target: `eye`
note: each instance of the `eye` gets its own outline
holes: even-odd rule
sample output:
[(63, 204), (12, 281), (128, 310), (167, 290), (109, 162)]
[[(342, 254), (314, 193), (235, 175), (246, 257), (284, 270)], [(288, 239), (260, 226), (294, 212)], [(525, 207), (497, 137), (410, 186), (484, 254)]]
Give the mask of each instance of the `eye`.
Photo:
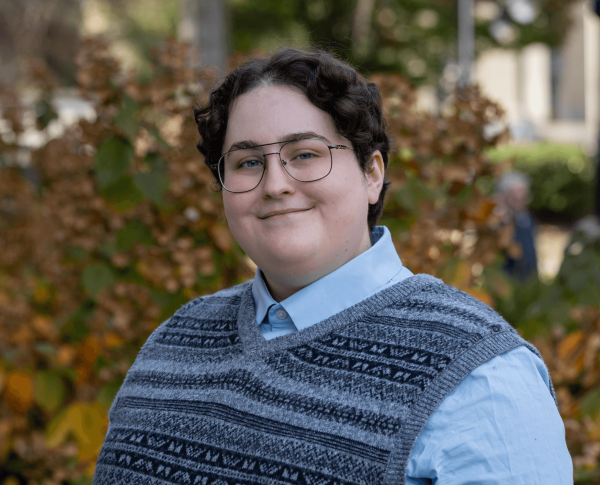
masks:
[(263, 163), (262, 160), (256, 159), (247, 159), (240, 161), (237, 165), (238, 170), (239, 169), (248, 168), (254, 168), (262, 166)]
[(292, 160), (306, 161), (316, 157), (316, 155), (312, 153), (308, 152), (300, 152), (302, 153), (295, 154), (295, 155)]

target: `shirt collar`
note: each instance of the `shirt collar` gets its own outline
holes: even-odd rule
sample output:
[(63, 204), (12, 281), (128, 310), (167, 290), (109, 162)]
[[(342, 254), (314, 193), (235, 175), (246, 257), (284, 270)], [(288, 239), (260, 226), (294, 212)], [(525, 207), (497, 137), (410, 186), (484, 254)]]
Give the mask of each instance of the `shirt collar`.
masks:
[[(372, 247), (331, 273), (295, 293), (280, 303), (290, 316), (296, 328), (300, 330), (326, 319), (361, 301), (375, 293), (401, 271), (403, 266), (393, 244), (389, 230), (384, 226), (376, 226), (370, 235)], [(262, 323), (270, 307), (277, 303), (270, 294), (259, 268), (257, 268), (252, 288), (252, 294), (255, 302), (257, 323)]]

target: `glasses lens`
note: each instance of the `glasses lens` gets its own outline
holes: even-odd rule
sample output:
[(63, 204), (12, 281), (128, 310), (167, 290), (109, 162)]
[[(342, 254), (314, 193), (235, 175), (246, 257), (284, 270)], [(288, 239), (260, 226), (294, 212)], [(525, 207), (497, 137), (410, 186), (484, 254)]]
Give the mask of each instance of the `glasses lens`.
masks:
[(323, 141), (315, 139), (307, 139), (288, 143), (283, 146), (281, 152), (281, 158), (284, 164), (286, 170), (295, 180), (306, 182), (314, 181), (322, 178), (328, 175), (331, 170), (332, 164), (332, 157), (328, 145)]
[(221, 160), (220, 173), (222, 178), (222, 182), (226, 189), (233, 192), (243, 192), (251, 190), (259, 184), (263, 174), (263, 169), (265, 162), (264, 157), (261, 151), (254, 149), (241, 149), (227, 152)]

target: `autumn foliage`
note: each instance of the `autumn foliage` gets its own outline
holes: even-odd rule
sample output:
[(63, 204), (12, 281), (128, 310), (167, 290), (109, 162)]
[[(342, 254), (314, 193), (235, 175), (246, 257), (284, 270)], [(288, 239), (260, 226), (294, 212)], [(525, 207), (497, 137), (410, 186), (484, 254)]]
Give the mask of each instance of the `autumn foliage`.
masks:
[[(93, 103), (96, 113), (95, 121), (82, 120), (32, 153), (31, 167), (25, 171), (18, 166), (24, 108), (13, 91), (0, 91), (2, 114), (15, 137), (3, 136), (0, 146), (0, 296), (0, 478), (34, 484), (89, 483), (106, 430), (108, 409), (126, 373), (149, 334), (187, 300), (252, 278), (254, 266), (231, 237), (212, 177), (194, 146), (198, 136), (192, 114), (193, 102), (204, 102), (214, 80), (209, 72), (191, 71), (186, 46), (168, 42), (155, 51), (153, 81), (147, 85), (124, 73), (100, 40), (87, 40), (78, 58), (79, 92)], [(500, 223), (489, 190), (501, 167), (488, 161), (483, 152), (507, 137), (502, 125), (503, 110), (471, 87), (455, 94), (435, 116), (416, 111), (416, 92), (402, 77), (386, 74), (372, 77), (381, 87), (394, 149), (387, 174), (392, 183), (382, 222), (389, 227), (402, 260), (415, 273), (430, 273), (492, 305), (510, 290), (510, 282), (497, 274), (502, 251), (513, 251), (511, 228)], [(595, 470), (600, 444), (600, 422), (584, 421), (570, 385), (586, 372), (582, 385), (592, 385), (600, 376), (596, 353), (600, 345), (598, 314), (585, 316), (597, 326), (574, 333), (556, 332), (539, 344), (551, 366), (560, 375), (558, 392), (570, 436), (584, 466)], [(35, 73), (41, 100), (48, 99), (52, 88), (42, 68)], [(48, 120), (38, 119), (39, 128), (44, 130)]]

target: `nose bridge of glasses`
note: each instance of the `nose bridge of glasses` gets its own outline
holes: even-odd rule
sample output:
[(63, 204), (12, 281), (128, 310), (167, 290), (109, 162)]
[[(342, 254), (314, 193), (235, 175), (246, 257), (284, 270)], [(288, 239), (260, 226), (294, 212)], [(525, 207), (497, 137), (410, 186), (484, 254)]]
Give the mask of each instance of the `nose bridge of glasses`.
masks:
[(281, 153), (281, 151), (277, 152), (265, 153), (263, 153), (263, 155), (265, 158), (269, 155), (280, 155)]
[(268, 171), (269, 167), (269, 165), (270, 164), (266, 163), (268, 155), (275, 155), (277, 156), (276, 161), (279, 161), (284, 167), (287, 163), (281, 156), (281, 150), (277, 152), (263, 153), (264, 161), (265, 159), (265, 164), (264, 169)]

